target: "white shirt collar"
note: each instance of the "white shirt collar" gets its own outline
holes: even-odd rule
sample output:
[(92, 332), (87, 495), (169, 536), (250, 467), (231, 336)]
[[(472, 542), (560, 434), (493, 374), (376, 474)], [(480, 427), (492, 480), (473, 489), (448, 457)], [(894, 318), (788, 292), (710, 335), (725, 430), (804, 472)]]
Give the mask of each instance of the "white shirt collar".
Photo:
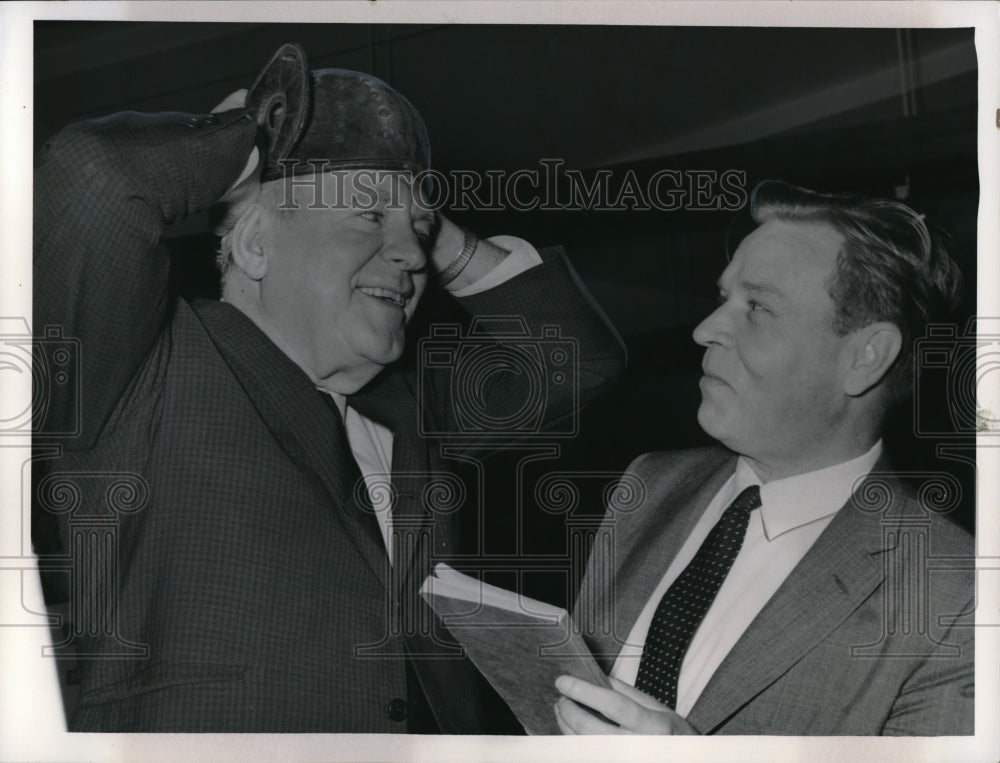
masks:
[[(765, 535), (769, 541), (788, 531), (805, 525), (836, 513), (849, 499), (858, 481), (869, 473), (883, 452), (880, 439), (868, 452), (852, 460), (814, 471), (766, 483), (761, 486), (761, 507), (760, 512)], [(734, 477), (734, 486), (737, 493), (749, 486), (761, 483), (747, 460), (741, 456), (738, 460)]]
[(317, 386), (317, 390), (330, 396), (335, 403), (341, 415), (342, 421), (345, 418), (347, 402), (346, 404), (346, 396)]

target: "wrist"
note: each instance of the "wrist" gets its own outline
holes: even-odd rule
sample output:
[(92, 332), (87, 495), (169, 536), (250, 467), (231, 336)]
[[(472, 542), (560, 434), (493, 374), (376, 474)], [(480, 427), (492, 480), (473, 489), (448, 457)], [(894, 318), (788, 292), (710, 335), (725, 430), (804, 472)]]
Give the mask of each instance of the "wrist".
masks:
[(476, 282), (499, 264), (509, 252), (495, 245), (489, 240), (479, 239), (473, 234), (469, 233), (442, 215), (440, 219), (440, 226), (431, 258), (432, 264), (445, 289), (450, 292), (459, 291)]
[(464, 229), (453, 222), (444, 215), (438, 215), (439, 225), (431, 258), (434, 269), (439, 273), (445, 269), (460, 253), (464, 245)]
[(439, 272), (439, 279), (442, 286), (446, 286), (456, 280), (460, 274), (464, 271), (475, 254), (479, 241), (478, 237), (469, 230), (464, 230), (463, 243), (460, 252)]

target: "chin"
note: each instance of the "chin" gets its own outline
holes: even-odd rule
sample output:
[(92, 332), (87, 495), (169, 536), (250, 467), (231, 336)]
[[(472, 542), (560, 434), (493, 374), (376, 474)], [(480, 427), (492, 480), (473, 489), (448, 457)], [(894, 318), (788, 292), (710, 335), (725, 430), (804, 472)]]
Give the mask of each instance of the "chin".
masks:
[(381, 348), (376, 352), (367, 353), (362, 356), (363, 360), (351, 374), (352, 378), (363, 380), (361, 386), (368, 383), (387, 367), (399, 360), (402, 355), (403, 345), (399, 344), (388, 348)]
[(366, 326), (362, 329), (356, 329), (353, 334), (353, 340), (348, 342), (350, 350), (357, 357), (365, 361), (383, 366), (393, 363), (402, 356), (405, 344), (405, 332), (403, 327)]
[(384, 366), (377, 363), (368, 363), (356, 366), (347, 371), (337, 374), (335, 380), (329, 384), (328, 388), (340, 394), (349, 395), (357, 393), (369, 383), (383, 370)]
[(733, 422), (726, 422), (715, 418), (703, 417), (699, 410), (698, 421), (702, 429), (720, 445), (739, 455), (751, 455), (759, 446), (759, 438), (752, 436), (747, 436), (745, 429), (741, 431)]
[(402, 355), (405, 347), (405, 343), (403, 338), (399, 337), (367, 357), (371, 362), (382, 367), (389, 365), (399, 360)]
[(697, 419), (698, 423), (707, 434), (725, 444), (726, 438), (726, 433), (732, 428), (726, 426), (725, 413), (716, 406), (703, 400), (697, 412)]

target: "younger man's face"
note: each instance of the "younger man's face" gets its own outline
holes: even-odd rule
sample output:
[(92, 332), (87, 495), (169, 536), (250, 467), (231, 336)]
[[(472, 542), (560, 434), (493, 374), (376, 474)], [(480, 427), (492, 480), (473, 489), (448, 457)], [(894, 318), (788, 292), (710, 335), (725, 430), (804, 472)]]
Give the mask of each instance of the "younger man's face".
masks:
[(843, 238), (830, 227), (820, 223), (768, 221), (745, 238), (719, 280), (720, 306), (694, 330), (694, 339), (706, 348), (703, 362), (702, 399), (697, 418), (705, 431), (733, 450), (765, 464), (797, 463), (843, 422), (847, 400), (842, 382), (849, 336), (838, 336), (834, 329), (834, 304), (829, 292)]

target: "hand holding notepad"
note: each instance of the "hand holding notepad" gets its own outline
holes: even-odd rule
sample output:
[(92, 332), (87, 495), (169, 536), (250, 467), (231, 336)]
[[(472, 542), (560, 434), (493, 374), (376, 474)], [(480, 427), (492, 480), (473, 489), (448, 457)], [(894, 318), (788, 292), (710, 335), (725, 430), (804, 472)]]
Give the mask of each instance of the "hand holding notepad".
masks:
[(552, 706), (560, 695), (554, 686), (557, 676), (568, 674), (606, 688), (609, 684), (565, 610), (488, 584), (454, 570), (445, 564), (438, 564), (421, 586), (420, 593), (441, 619), (475, 665), (508, 704), (529, 734), (560, 734)]

